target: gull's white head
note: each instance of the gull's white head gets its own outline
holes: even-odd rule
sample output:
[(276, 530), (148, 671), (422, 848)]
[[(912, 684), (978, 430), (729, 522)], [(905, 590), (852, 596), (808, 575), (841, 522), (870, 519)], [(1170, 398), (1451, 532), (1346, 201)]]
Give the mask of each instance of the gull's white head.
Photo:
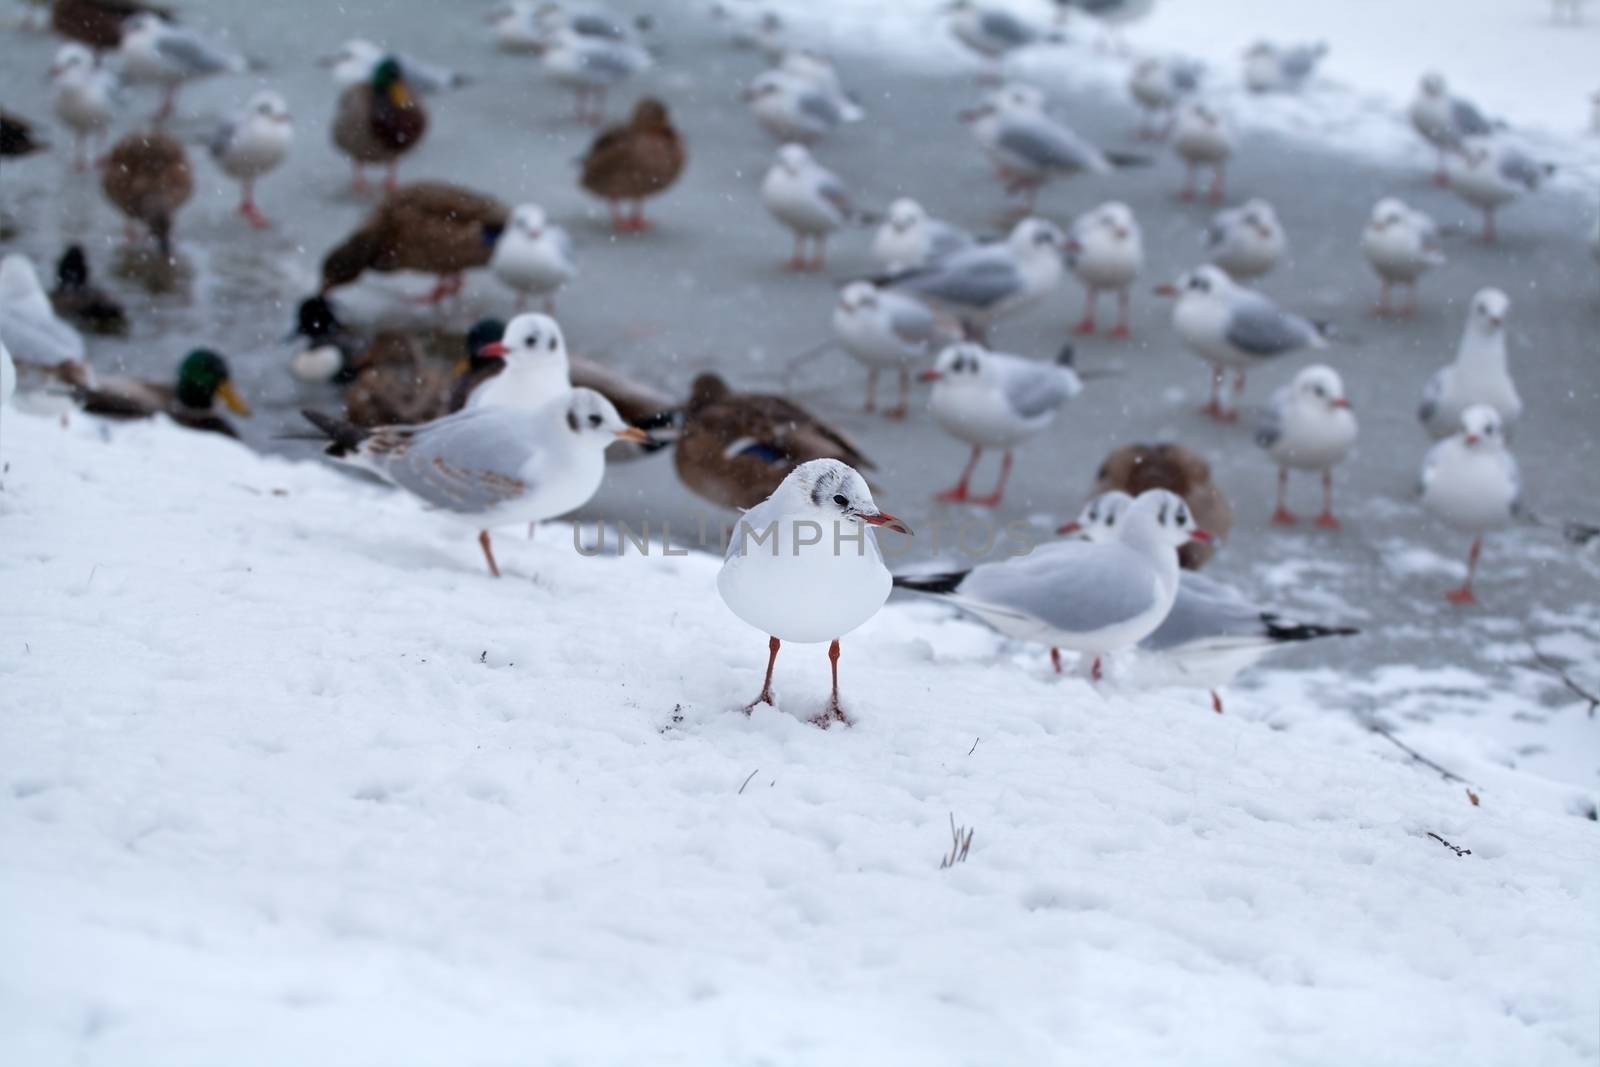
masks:
[(1120, 242), (1138, 236), (1138, 226), (1132, 209), (1124, 203), (1112, 200), (1095, 209), (1092, 217), (1095, 225)]
[(798, 174), (810, 165), (812, 157), (809, 151), (805, 146), (795, 143), (790, 143), (782, 146), (778, 151), (777, 156), (778, 164), (789, 173)]
[(1395, 226), (1403, 226), (1408, 220), (1410, 209), (1402, 200), (1392, 197), (1381, 198), (1374, 206), (1369, 223), (1372, 230), (1380, 232)]
[(518, 206), (513, 210), (509, 222), (510, 227), (531, 238), (537, 239), (543, 234), (547, 221), (546, 213), (540, 205), (527, 203)]
[(981, 345), (973, 342), (959, 342), (944, 349), (937, 358), (933, 367), (923, 371), (918, 376), (921, 381), (938, 383), (958, 388), (978, 385), (985, 380), (989, 351)]
[(874, 285), (865, 281), (854, 281), (845, 286), (840, 295), (839, 306), (847, 312), (875, 309), (878, 303), (878, 291)]
[(245, 113), (249, 119), (278, 123), (291, 123), (292, 119), (286, 100), (279, 93), (269, 90), (261, 90), (252, 95), (246, 104)]
[(927, 217), (925, 211), (917, 201), (909, 198), (898, 198), (890, 204), (887, 213), (887, 222), (892, 229), (898, 232), (904, 232), (922, 223)]
[(1130, 494), (1119, 490), (1113, 490), (1093, 497), (1085, 505), (1076, 519), (1060, 527), (1056, 533), (1064, 536), (1073, 535), (1090, 542), (1103, 543), (1113, 540), (1120, 534), (1119, 523), (1134, 499)]
[(1350, 405), (1346, 397), (1341, 376), (1332, 368), (1323, 364), (1315, 364), (1303, 368), (1295, 377), (1292, 384), (1292, 392), (1304, 402), (1332, 409), (1348, 409)]
[(1419, 86), (1421, 92), (1427, 97), (1441, 97), (1447, 93), (1447, 83), (1441, 75), (1435, 72), (1428, 72), (1421, 78)]
[(1200, 528), (1183, 498), (1167, 490), (1153, 489), (1140, 494), (1126, 510), (1122, 525), (1121, 538), (1126, 541), (1143, 541), (1169, 547), (1175, 550), (1192, 541), (1208, 543), (1213, 539), (1209, 533)]
[(1212, 264), (1206, 264), (1181, 275), (1176, 283), (1159, 286), (1156, 290), (1158, 295), (1176, 297), (1181, 301), (1207, 301), (1225, 297), (1237, 288), (1225, 272)]
[(1263, 199), (1256, 198), (1248, 201), (1242, 206), (1241, 221), (1263, 238), (1270, 238), (1280, 228), (1274, 207), (1271, 203)]
[(1040, 249), (1048, 249), (1053, 252), (1058, 252), (1063, 246), (1065, 242), (1063, 233), (1053, 222), (1037, 217), (1029, 217), (1018, 222), (1007, 239), (1014, 250), (1020, 253), (1030, 253)]
[(1467, 407), (1461, 414), (1461, 440), (1468, 449), (1502, 450), (1505, 445), (1502, 419), (1496, 409), (1489, 405), (1480, 404)]
[(1484, 337), (1499, 334), (1503, 330), (1510, 307), (1509, 298), (1499, 289), (1487, 288), (1479, 291), (1475, 296), (1469, 318), (1469, 331)]
[(52, 79), (60, 81), (81, 77), (92, 71), (95, 65), (93, 54), (84, 46), (75, 42), (62, 45), (55, 55), (49, 72)]
[(602, 450), (618, 439), (641, 444), (649, 442), (650, 438), (644, 431), (628, 425), (622, 418), (612, 403), (603, 395), (591, 389), (581, 387), (573, 389), (567, 404), (566, 423), (568, 430), (582, 443)]
[(852, 466), (835, 459), (816, 459), (799, 465), (788, 474), (778, 490), (803, 507), (818, 512), (825, 519), (867, 526), (878, 526), (908, 534), (912, 532), (902, 521), (878, 508), (864, 479)]

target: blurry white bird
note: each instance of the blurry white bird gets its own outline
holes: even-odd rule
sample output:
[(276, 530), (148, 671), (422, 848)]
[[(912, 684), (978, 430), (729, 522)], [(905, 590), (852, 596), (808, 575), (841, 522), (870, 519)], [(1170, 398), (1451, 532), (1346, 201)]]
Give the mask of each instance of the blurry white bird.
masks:
[(886, 283), (898, 291), (908, 293), (958, 318), (970, 336), (982, 339), (991, 323), (1034, 304), (1058, 285), (1062, 271), (1061, 249), (1066, 241), (1058, 228), (1047, 220), (1031, 217), (1018, 222), (1006, 239), (956, 251), (923, 266), (891, 277)]
[(1320, 328), (1309, 320), (1285, 311), (1262, 294), (1233, 282), (1219, 267), (1206, 264), (1182, 276), (1176, 284), (1157, 287), (1158, 295), (1177, 297), (1172, 322), (1186, 348), (1212, 367), (1212, 396), (1201, 412), (1221, 421), (1234, 421), (1238, 412), (1222, 404), (1224, 372), (1231, 367), (1235, 372), (1235, 394), (1243, 393), (1248, 366), (1307, 348), (1326, 348)]
[(922, 266), (950, 253), (970, 247), (975, 241), (969, 233), (945, 221), (931, 217), (916, 200), (901, 197), (890, 204), (883, 222), (875, 232), (871, 247), (871, 255), (886, 271), (896, 272)]
[(1413, 126), (1437, 151), (1437, 165), (1434, 181), (1441, 186), (1448, 184), (1447, 155), (1460, 149), (1466, 139), (1492, 134), (1494, 126), (1471, 101), (1450, 94), (1444, 78), (1436, 73), (1427, 73), (1421, 78), (1417, 94), (1408, 108), (1408, 116)]
[(540, 25), (538, 15), (541, 0), (514, 0), (498, 7), (485, 16), (485, 21), (490, 27), (498, 49), (509, 52), (523, 53), (535, 51), (546, 35)]
[(879, 370), (898, 370), (899, 389), (897, 405), (884, 411), (887, 418), (898, 419), (906, 416), (911, 365), (925, 361), (960, 336), (959, 327), (945, 322), (919, 300), (892, 290), (881, 289), (863, 280), (846, 285), (832, 314), (832, 325), (839, 342), (847, 353), (868, 368), (865, 411), (873, 414)]
[(31, 261), (21, 253), (12, 253), (0, 258), (0, 342), (6, 345), (16, 360), (53, 367), (67, 360), (83, 360), (86, 346), (79, 332), (56, 314)]
[(1293, 525), (1299, 520), (1287, 507), (1287, 491), (1290, 469), (1321, 471), (1324, 507), (1315, 524), (1335, 530), (1340, 525), (1333, 512), (1332, 468), (1345, 460), (1357, 439), (1358, 425), (1345, 393), (1341, 376), (1333, 369), (1321, 363), (1302, 368), (1290, 384), (1276, 391), (1256, 432), (1256, 441), (1279, 467), (1277, 506), (1270, 519), (1274, 525)]
[[(1374, 312), (1381, 317), (1392, 314), (1411, 315), (1416, 311), (1416, 283), (1427, 270), (1446, 262), (1440, 247), (1437, 227), (1429, 216), (1394, 197), (1387, 197), (1378, 201), (1362, 234), (1361, 247), (1367, 259), (1381, 280), (1381, 293)], [(1398, 286), (1408, 289), (1408, 301), (1397, 311), (1390, 302), (1391, 290)]]
[(543, 298), (545, 311), (553, 312), (555, 294), (577, 274), (577, 267), (571, 239), (563, 228), (549, 222), (544, 211), (538, 204), (521, 204), (513, 210), (495, 246), (488, 267), (499, 280), (517, 293), (519, 310), (529, 297)]
[[(1034, 86), (1011, 84), (989, 93), (979, 107), (960, 113), (961, 120), (970, 124), (975, 138), (994, 166), (1008, 193), (1024, 196), (1024, 210), (1031, 213), (1039, 187), (1055, 176), (1067, 177), (1085, 172), (1107, 174), (1114, 169), (1112, 158), (1047, 113), (1044, 94)], [(1133, 162), (1132, 157), (1118, 157), (1125, 162)]]
[(757, 122), (770, 136), (783, 143), (813, 144), (830, 134), (842, 123), (860, 120), (861, 112), (841, 96), (835, 96), (819, 86), (812, 78), (783, 69), (772, 69), (760, 74), (741, 94)]
[(646, 29), (650, 23), (650, 16), (639, 16), (631, 21), (601, 5), (592, 3), (572, 3), (555, 0), (542, 0), (534, 7), (534, 16), (541, 32), (546, 36), (561, 30), (569, 30), (581, 36), (639, 44), (639, 39), (635, 29)]
[(1482, 211), (1484, 218), (1482, 237), (1488, 243), (1496, 240), (1496, 210), (1523, 194), (1537, 191), (1543, 180), (1555, 172), (1552, 164), (1538, 162), (1509, 143), (1488, 138), (1472, 138), (1464, 142), (1458, 153), (1448, 157), (1447, 166), (1451, 189), (1463, 200)]
[(775, 68), (792, 76), (810, 82), (836, 105), (846, 123), (858, 122), (866, 116), (856, 99), (845, 88), (832, 61), (815, 51), (808, 49), (789, 49), (782, 53)]
[(1106, 289), (1115, 292), (1118, 304), (1118, 321), (1109, 336), (1123, 339), (1130, 335), (1128, 319), (1131, 287), (1143, 266), (1143, 247), (1140, 229), (1131, 208), (1119, 201), (1110, 201), (1082, 215), (1072, 225), (1067, 236), (1066, 263), (1086, 289), (1085, 313), (1075, 329), (1080, 334), (1093, 334), (1096, 328), (1094, 314), (1098, 294)]
[(1244, 78), (1246, 86), (1251, 92), (1296, 92), (1314, 75), (1317, 66), (1327, 53), (1329, 47), (1324, 43), (1280, 47), (1269, 42), (1261, 41), (1251, 46), (1244, 55)]
[(320, 59), (320, 65), (331, 68), (331, 74), (336, 83), (344, 87), (371, 82), (376, 67), (386, 58), (394, 58), (404, 70), (407, 86), (419, 94), (428, 95), (465, 86), (471, 81), (468, 77), (449, 68), (421, 60), (407, 53), (390, 51), (367, 39), (353, 38), (344, 42), (337, 51)]
[(878, 528), (909, 534), (908, 526), (876, 506), (865, 480), (849, 465), (834, 459), (816, 459), (795, 467), (767, 500), (744, 512), (729, 542), (716, 585), (725, 605), (744, 622), (769, 635), (769, 657), (762, 691), (744, 710), (748, 714), (760, 703), (776, 706), (772, 685), (774, 666), (782, 641), (809, 643), (828, 641), (833, 685), (827, 706), (812, 722), (825, 728), (834, 722), (849, 723), (838, 694), (840, 639), (873, 617), (887, 599), (893, 586), (875, 537)]
[(1520, 479), (1517, 463), (1507, 448), (1500, 416), (1489, 405), (1474, 405), (1461, 412), (1459, 431), (1432, 446), (1423, 460), (1419, 487), (1423, 507), (1447, 523), (1473, 535), (1464, 585), (1446, 595), (1455, 605), (1476, 603), (1472, 588), (1484, 533), (1510, 525), (1520, 512)]
[(1025, 20), (1013, 11), (1001, 6), (983, 3), (978, 0), (954, 0), (943, 9), (949, 18), (949, 27), (958, 40), (982, 58), (995, 61), (1018, 49), (1058, 38), (1048, 31)]
[(1506, 338), (1510, 301), (1503, 292), (1491, 288), (1481, 290), (1474, 296), (1454, 362), (1443, 367), (1432, 376), (1424, 389), (1417, 415), (1428, 433), (1438, 440), (1459, 430), (1463, 411), (1471, 406), (1486, 405), (1494, 409), (1506, 431), (1513, 430), (1522, 410), (1522, 402), (1508, 370)]
[(933, 575), (895, 576), (894, 585), (945, 599), (1012, 638), (1080, 652), (1085, 675), (1096, 682), (1102, 678), (1104, 657), (1133, 647), (1153, 633), (1173, 610), (1180, 584), (1177, 549), (1190, 541), (1210, 542), (1210, 534), (1198, 528), (1185, 501), (1169, 491), (1156, 489), (1141, 494), (1122, 516), (1115, 539), (1104, 543), (1074, 540), (1059, 541), (1036, 547), (1031, 553), (981, 565), (969, 571)]
[(756, 49), (775, 57), (784, 50), (788, 35), (788, 28), (779, 12), (761, 8), (752, 3), (735, 0), (713, 0), (708, 9), (710, 17), (724, 27), (729, 41), (737, 48)]
[(286, 156), (293, 140), (293, 121), (284, 98), (276, 92), (264, 90), (253, 94), (242, 112), (215, 130), (209, 142), (210, 153), (222, 171), (241, 183), (241, 200), (237, 210), (256, 228), (268, 227), (269, 222), (256, 206), (253, 196), (255, 181), (276, 168)]
[(1203, 102), (1191, 101), (1178, 105), (1172, 133), (1173, 148), (1186, 167), (1186, 177), (1178, 197), (1186, 201), (1195, 198), (1198, 171), (1205, 166), (1212, 169), (1213, 179), (1208, 195), (1211, 203), (1221, 203), (1224, 196), (1225, 168), (1234, 148), (1234, 136), (1231, 125), (1221, 113)]
[[(849, 195), (841, 180), (830, 171), (815, 162), (806, 148), (799, 144), (786, 144), (778, 150), (776, 161), (764, 177), (761, 188), (762, 201), (774, 217), (793, 232), (795, 240), (794, 254), (786, 266), (794, 270), (819, 270), (823, 268), (827, 236), (852, 218), (852, 209)], [(814, 255), (808, 259), (805, 253), (807, 240), (814, 242)]]
[(570, 361), (561, 326), (552, 318), (540, 313), (524, 313), (507, 323), (500, 340), (479, 347), (476, 353), (479, 357), (503, 360), (503, 369), (471, 390), (465, 407), (517, 407), (532, 411), (572, 391)]
[(1181, 100), (1198, 88), (1203, 69), (1201, 65), (1192, 61), (1173, 57), (1148, 57), (1137, 62), (1132, 71), (1128, 85), (1132, 97), (1141, 110), (1141, 122), (1136, 134), (1142, 139), (1160, 139), (1170, 133), (1171, 115)]
[[(1214, 711), (1222, 713), (1223, 704), (1218, 690), (1271, 652), (1322, 637), (1355, 635), (1356, 629), (1298, 622), (1252, 603), (1234, 589), (1192, 570), (1180, 570), (1178, 589), (1171, 611), (1159, 626), (1138, 644), (1138, 677), (1142, 683), (1209, 689)], [(1077, 519), (1058, 530), (1097, 543), (1115, 540), (1119, 525), (1133, 499), (1126, 492), (1112, 491), (1090, 499)]]
[(1216, 213), (1202, 236), (1208, 261), (1222, 268), (1236, 281), (1244, 281), (1266, 274), (1275, 268), (1287, 251), (1288, 243), (1287, 235), (1271, 204), (1263, 199), (1255, 198), (1235, 208), (1225, 209)]
[(205, 38), (193, 31), (176, 26), (151, 13), (139, 13), (125, 20), (119, 52), (123, 77), (129, 82), (153, 84), (163, 89), (163, 102), (156, 116), (159, 121), (171, 116), (175, 107), (177, 93), (185, 82), (220, 73), (244, 73), (249, 67), (244, 57)]
[(598, 125), (604, 118), (606, 92), (652, 66), (651, 56), (642, 47), (629, 41), (585, 36), (570, 29), (560, 29), (535, 48), (547, 73), (557, 82), (573, 90), (575, 95), (575, 117), (581, 122)]
[[(932, 369), (923, 372), (920, 379), (934, 383), (927, 407), (943, 430), (971, 446), (971, 456), (956, 486), (937, 495), (941, 502), (963, 502), (985, 506), (999, 506), (1013, 463), (1013, 448), (1050, 426), (1064, 403), (1082, 391), (1082, 382), (1071, 367), (1072, 349), (1065, 348), (1057, 364), (1045, 364), (1014, 355), (989, 351), (979, 344), (964, 342), (945, 348)], [(985, 448), (1004, 449), (1001, 471), (994, 491), (986, 497), (969, 497), (969, 482)]]
[(93, 54), (81, 44), (67, 43), (58, 50), (50, 69), (53, 111), (72, 130), (75, 138), (74, 170), (81, 172), (89, 169), (89, 143), (100, 138), (110, 126), (116, 114), (116, 79), (110, 72), (98, 66)]

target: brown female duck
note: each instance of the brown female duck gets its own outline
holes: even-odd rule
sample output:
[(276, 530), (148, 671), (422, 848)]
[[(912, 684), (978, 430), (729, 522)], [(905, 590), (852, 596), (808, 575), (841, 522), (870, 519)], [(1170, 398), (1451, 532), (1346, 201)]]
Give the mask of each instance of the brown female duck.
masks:
[[(1225, 539), (1232, 526), (1232, 510), (1227, 498), (1213, 480), (1209, 464), (1191, 449), (1176, 443), (1147, 444), (1131, 443), (1118, 448), (1107, 455), (1098, 470), (1092, 496), (1116, 489), (1135, 496), (1149, 489), (1166, 489), (1183, 497), (1195, 515), (1197, 523), (1218, 541)], [(1198, 570), (1215, 554), (1215, 544), (1192, 542), (1179, 549), (1179, 559), (1184, 568)]]
[(358, 230), (329, 252), (322, 264), (322, 294), (355, 280), (367, 270), (382, 272), (409, 270), (440, 275), (438, 283), (426, 299), (435, 302), (460, 291), (463, 271), (486, 264), (509, 213), (506, 206), (495, 199), (452, 184), (440, 182), (418, 182), (399, 187), (378, 206)]
[[(671, 123), (666, 107), (651, 97), (638, 102), (629, 121), (600, 132), (582, 161), (581, 185), (587, 190), (608, 200), (613, 228), (620, 231), (641, 231), (649, 226), (644, 217), (644, 199), (664, 192), (676, 181), (685, 166), (686, 154), (682, 139)], [(634, 201), (632, 215), (623, 215), (623, 201)]]
[(121, 42), (123, 24), (128, 18), (141, 13), (152, 13), (169, 20), (173, 17), (170, 8), (141, 2), (137, 0), (53, 0), (50, 14), (51, 28), (61, 35), (81, 42), (96, 50), (108, 50), (117, 48)]
[(136, 131), (126, 135), (115, 144), (103, 163), (102, 187), (107, 197), (130, 221), (144, 224), (157, 241), (164, 256), (171, 255), (171, 231), (176, 213), (190, 198), (193, 192), (193, 176), (191, 167), (181, 141), (159, 131)]
[(426, 132), (428, 117), (419, 99), (407, 83), (400, 63), (394, 57), (386, 57), (374, 67), (370, 80), (350, 85), (340, 95), (332, 127), (332, 137), (336, 146), (352, 159), (354, 170), (354, 189), (364, 191), (366, 187), (364, 168), (368, 165), (388, 165), (385, 188), (392, 196), (396, 191), (398, 162), (401, 156), (414, 148)]

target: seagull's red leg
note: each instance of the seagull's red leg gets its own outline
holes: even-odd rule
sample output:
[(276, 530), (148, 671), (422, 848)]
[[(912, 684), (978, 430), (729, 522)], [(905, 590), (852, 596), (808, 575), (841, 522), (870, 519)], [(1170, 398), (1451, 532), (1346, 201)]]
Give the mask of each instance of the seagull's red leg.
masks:
[(1495, 223), (1495, 209), (1487, 206), (1484, 210), (1484, 225), (1482, 239), (1487, 243), (1494, 243), (1497, 239), (1497, 235)]
[(650, 224), (644, 214), (644, 202), (642, 198), (634, 201), (634, 209), (628, 224), (630, 229), (635, 232), (644, 232), (650, 228)]
[(1093, 334), (1096, 328), (1094, 314), (1098, 290), (1092, 286), (1087, 286), (1085, 308), (1082, 318), (1075, 328), (1078, 334)]
[(1223, 703), (1218, 692), (1213, 689), (1210, 693), (1214, 712), (1218, 714), (1223, 714)]
[(1446, 161), (1446, 150), (1442, 146), (1436, 148), (1437, 154), (1437, 166), (1433, 179), (1435, 186), (1446, 187), (1450, 184)]
[(973, 446), (971, 456), (961, 475), (960, 479), (954, 488), (937, 494), (936, 500), (943, 502), (958, 502), (965, 501), (968, 496), (968, 483), (979, 461), (982, 449), (977, 446)]
[(1481, 537), (1475, 539), (1469, 552), (1468, 565), (1468, 572), (1463, 586), (1448, 593), (1445, 597), (1450, 603), (1460, 605), (1469, 605), (1476, 604), (1476, 599), (1472, 590), (1472, 585), (1481, 549)]
[(751, 714), (754, 708), (758, 704), (764, 703), (775, 707), (775, 701), (771, 692), (771, 688), (776, 659), (780, 646), (780, 639), (772, 635), (769, 639), (769, 659), (766, 671), (763, 687), (759, 696), (752, 702), (744, 706), (743, 710), (747, 715)]
[(1298, 520), (1296, 515), (1287, 509), (1286, 500), (1289, 475), (1287, 467), (1279, 467), (1277, 506), (1271, 517), (1271, 523), (1275, 525), (1294, 525)]
[(1399, 314), (1405, 317), (1410, 317), (1415, 315), (1418, 309), (1417, 298), (1417, 282), (1413, 280), (1407, 284), (1407, 302), (1400, 310)]
[(1221, 396), (1224, 379), (1224, 371), (1220, 364), (1212, 364), (1212, 383), (1210, 401), (1201, 409), (1201, 413), (1220, 421), (1224, 419), (1226, 414), (1221, 404)]
[(492, 550), (489, 530), (481, 529), (478, 538), (489, 569), (492, 576), (499, 578), (501, 575), (496, 563)]
[(248, 178), (242, 181), (242, 198), (238, 210), (254, 228), (263, 229), (271, 226), (269, 221), (260, 211), (253, 200), (253, 189), (254, 179)]
[(797, 271), (806, 269), (807, 263), (804, 252), (805, 248), (805, 236), (797, 230), (794, 235), (795, 243), (793, 256), (785, 265), (787, 269)]
[(844, 712), (841, 705), (838, 684), (838, 661), (840, 654), (840, 640), (834, 639), (830, 645), (828, 654), (830, 662), (832, 681), (831, 695), (823, 713), (812, 720), (813, 724), (826, 730), (834, 721), (849, 726), (851, 722)]
[(1117, 291), (1117, 297), (1119, 313), (1118, 322), (1109, 335), (1113, 338), (1124, 339), (1130, 337), (1131, 333), (1129, 321), (1130, 303), (1130, 290), (1127, 286)]
[(876, 410), (876, 403), (875, 398), (879, 372), (878, 368), (871, 368), (868, 375), (864, 413), (873, 414)]
[(1050, 650), (1050, 657), (1055, 673), (1059, 674), (1062, 673), (1062, 668), (1061, 655), (1058, 648), (1052, 647)]
[(885, 411), (884, 416), (889, 419), (898, 420), (906, 418), (908, 410), (910, 387), (910, 369), (903, 366), (898, 370), (899, 382), (898, 401), (896, 406)]
[(1387, 280), (1381, 280), (1380, 300), (1375, 307), (1373, 313), (1379, 317), (1389, 317), (1393, 312), (1390, 300), (1391, 290), (1391, 283)]
[(1194, 200), (1198, 166), (1194, 163), (1186, 163), (1186, 170), (1185, 181), (1178, 194), (1178, 199), (1185, 201)]
[(1090, 674), (1091, 680), (1096, 683), (1102, 681), (1104, 676), (1102, 660), (1101, 655), (1096, 655), (1093, 660), (1091, 667)]
[(1213, 182), (1209, 194), (1209, 201), (1214, 204), (1221, 204), (1224, 199), (1225, 169), (1225, 163), (1219, 163), (1215, 166)]
[(827, 237), (826, 233), (814, 235), (815, 249), (815, 255), (808, 268), (813, 271), (820, 271), (824, 269), (825, 261), (825, 248)]
[(1324, 470), (1322, 478), (1324, 498), (1324, 509), (1315, 521), (1318, 526), (1335, 530), (1340, 528), (1340, 523), (1333, 513), (1332, 501), (1333, 497), (1333, 480), (1331, 468)]
[(1013, 454), (1008, 448), (1003, 455), (1002, 467), (996, 489), (988, 496), (980, 498), (973, 498), (971, 503), (983, 506), (998, 506), (1001, 502), (1013, 463)]

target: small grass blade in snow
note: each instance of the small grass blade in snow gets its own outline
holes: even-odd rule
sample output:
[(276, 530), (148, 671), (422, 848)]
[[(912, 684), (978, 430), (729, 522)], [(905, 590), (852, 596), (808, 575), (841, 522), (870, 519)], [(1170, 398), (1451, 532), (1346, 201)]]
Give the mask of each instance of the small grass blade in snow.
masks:
[(1454, 851), (1458, 857), (1464, 856), (1473, 854), (1470, 849), (1464, 849), (1454, 845), (1443, 838), (1439, 835), (1430, 831), (1427, 835), (1439, 842), (1444, 846)]
[(950, 853), (943, 858), (940, 865), (940, 869), (947, 869), (955, 865), (966, 861), (975, 830), (971, 828), (960, 828), (954, 822), (953, 813), (950, 813), (950, 822), (953, 841)]

